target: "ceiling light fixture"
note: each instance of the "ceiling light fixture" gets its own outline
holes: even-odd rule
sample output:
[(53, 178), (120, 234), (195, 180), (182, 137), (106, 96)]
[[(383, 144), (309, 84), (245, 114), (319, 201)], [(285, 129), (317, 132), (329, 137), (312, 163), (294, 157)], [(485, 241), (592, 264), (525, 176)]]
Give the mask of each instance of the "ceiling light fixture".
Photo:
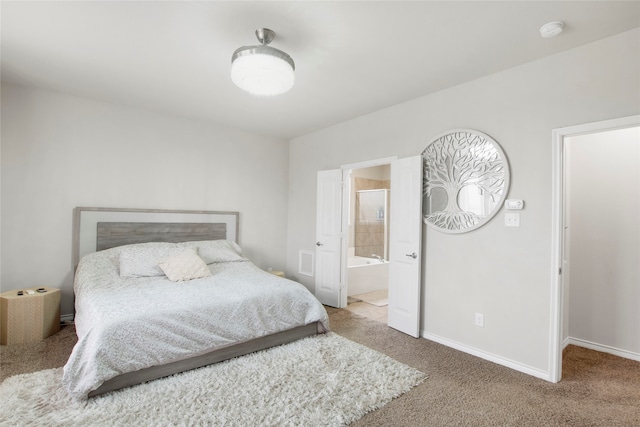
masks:
[(543, 25), (540, 29), (540, 33), (543, 38), (551, 38), (556, 36), (563, 32), (564, 27), (565, 23), (562, 21), (553, 21)]
[(261, 45), (257, 46), (244, 46), (237, 49), (232, 55), (231, 80), (240, 88), (254, 95), (267, 96), (282, 94), (290, 90), (294, 83), (294, 73), (295, 67), (294, 62), (289, 55), (282, 51), (267, 45), (275, 38), (275, 32), (265, 28), (260, 28), (255, 31), (256, 36)]

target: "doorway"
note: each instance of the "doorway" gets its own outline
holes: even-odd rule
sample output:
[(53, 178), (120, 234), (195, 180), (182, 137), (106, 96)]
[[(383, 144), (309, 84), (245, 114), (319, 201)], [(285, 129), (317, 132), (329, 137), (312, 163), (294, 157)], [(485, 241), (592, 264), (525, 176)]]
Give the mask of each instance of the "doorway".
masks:
[(345, 170), (346, 193), (348, 200), (343, 206), (343, 216), (347, 216), (347, 249), (346, 278), (347, 310), (379, 322), (386, 324), (388, 319), (389, 251), (390, 191), (391, 187), (390, 163)]
[(389, 164), (391, 179), (389, 239), (388, 247), (389, 257), (388, 303), (388, 326), (415, 337), (419, 337), (420, 327), (420, 305), (422, 225), (422, 156), (415, 156), (399, 159), (395, 157), (351, 165), (342, 166), (342, 169), (318, 171), (316, 217), (316, 268), (315, 295), (321, 303), (332, 307), (345, 308), (347, 304), (347, 292), (346, 285), (348, 242), (347, 238), (349, 205), (349, 191), (344, 191), (348, 183), (349, 170)]
[(562, 377), (562, 350), (568, 343), (633, 359), (640, 360), (639, 324), (640, 274), (637, 264), (640, 248), (640, 217), (638, 207), (640, 196), (640, 178), (637, 173), (640, 162), (640, 115), (554, 130), (554, 219), (554, 268), (552, 318), (550, 379), (556, 383)]

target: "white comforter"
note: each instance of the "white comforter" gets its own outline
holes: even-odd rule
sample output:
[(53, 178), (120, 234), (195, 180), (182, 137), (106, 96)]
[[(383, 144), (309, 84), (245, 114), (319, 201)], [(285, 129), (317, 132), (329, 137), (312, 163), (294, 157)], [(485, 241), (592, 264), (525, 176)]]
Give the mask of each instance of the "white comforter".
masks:
[(165, 277), (121, 278), (118, 272), (117, 257), (118, 247), (88, 255), (83, 258), (78, 268), (74, 287), (76, 296), (76, 331), (79, 339), (64, 369), (63, 382), (70, 394), (76, 398), (83, 399), (105, 381), (121, 374), (192, 357), (212, 350), (319, 321), (319, 333), (328, 330), (328, 318), (325, 309), (303, 285), (265, 272), (250, 262), (223, 262), (208, 265), (213, 276), (184, 282), (172, 282)]

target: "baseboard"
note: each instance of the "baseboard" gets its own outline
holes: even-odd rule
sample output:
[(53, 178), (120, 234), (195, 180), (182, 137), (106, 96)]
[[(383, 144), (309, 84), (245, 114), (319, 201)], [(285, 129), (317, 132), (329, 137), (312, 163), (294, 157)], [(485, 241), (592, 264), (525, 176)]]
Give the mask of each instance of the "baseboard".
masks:
[(426, 339), (437, 342), (444, 345), (469, 354), (515, 370), (547, 381), (553, 382), (549, 372), (535, 368), (480, 350), (434, 334), (428, 333), (423, 331), (421, 336)]
[(586, 348), (597, 351), (614, 355), (620, 357), (640, 362), (640, 354), (638, 353), (613, 347), (601, 344), (595, 343), (589, 341), (571, 337), (570, 337), (565, 340), (566, 343), (565, 347), (570, 344), (573, 345)]
[(60, 323), (63, 324), (72, 324), (74, 320), (74, 314), (64, 314), (60, 316)]

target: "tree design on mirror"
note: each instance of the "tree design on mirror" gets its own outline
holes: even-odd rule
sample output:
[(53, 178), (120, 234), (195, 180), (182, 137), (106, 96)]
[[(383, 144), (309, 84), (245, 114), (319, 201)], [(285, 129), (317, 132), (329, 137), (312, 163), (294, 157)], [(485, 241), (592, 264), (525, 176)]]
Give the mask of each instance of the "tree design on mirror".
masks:
[(449, 233), (459, 233), (471, 231), (485, 224), (496, 214), (507, 195), (509, 184), (509, 170), (507, 158), (498, 143), (487, 135), (477, 131), (465, 129), (459, 129), (444, 133), (433, 139), (422, 152), (423, 164), (423, 218), (427, 224), (441, 231)]

